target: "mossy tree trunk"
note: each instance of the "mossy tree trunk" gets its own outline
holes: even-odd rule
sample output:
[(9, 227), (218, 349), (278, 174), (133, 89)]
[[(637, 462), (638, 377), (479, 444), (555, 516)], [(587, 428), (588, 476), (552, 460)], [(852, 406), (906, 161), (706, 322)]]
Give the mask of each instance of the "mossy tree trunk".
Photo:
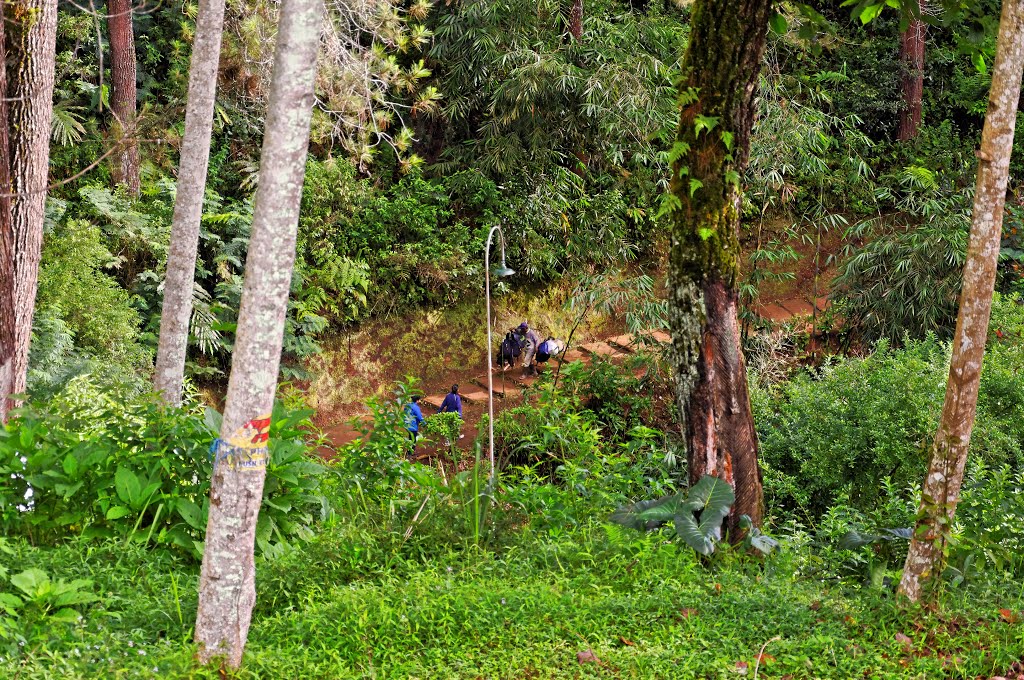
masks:
[(772, 9), (771, 0), (697, 0), (692, 18), (690, 43), (685, 55), (679, 88), (681, 112), (676, 142), (672, 151), (672, 181), (666, 205), (672, 221), (672, 245), (670, 259), (670, 317), (678, 385), (678, 399), (685, 418), (690, 482), (712, 474), (730, 483), (736, 491), (736, 502), (727, 524), (733, 530), (744, 513), (759, 525), (763, 515), (763, 498), (757, 438), (753, 422), (738, 319), (740, 254), (739, 241), (741, 194), (739, 180), (747, 161), (755, 109), (754, 97)]
[(1024, 65), (1024, 0), (1004, 0), (988, 104), (980, 148), (969, 244), (945, 398), (927, 472), (922, 489), (922, 498), (900, 585), (898, 591), (914, 602), (920, 599), (933, 579), (941, 574), (945, 551), (963, 479), (979, 394), (980, 375), (986, 342), (1001, 242), (1002, 222)]

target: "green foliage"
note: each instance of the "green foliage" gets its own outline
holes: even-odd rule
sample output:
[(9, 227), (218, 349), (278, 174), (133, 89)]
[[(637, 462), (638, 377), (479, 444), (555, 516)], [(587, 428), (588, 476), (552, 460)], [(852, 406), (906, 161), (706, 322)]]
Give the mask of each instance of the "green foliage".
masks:
[(940, 178), (926, 168), (908, 167), (900, 174), (900, 191), (878, 190), (879, 199), (899, 206), (898, 220), (916, 217), (917, 223), (893, 223), (891, 218), (874, 218), (860, 222), (847, 230), (845, 236), (849, 243), (865, 243), (862, 247), (853, 251), (833, 283), (832, 298), (847, 327), (857, 338), (869, 341), (884, 337), (899, 342), (905, 334), (918, 339), (931, 332), (948, 338), (955, 324), (970, 222), (970, 193), (940, 186)]
[(633, 356), (625, 364), (625, 370), (606, 360), (595, 360), (588, 365), (578, 361), (561, 367), (562, 390), (583, 407), (594, 414), (606, 438), (614, 442), (625, 440), (628, 433), (638, 426), (655, 424), (654, 406), (656, 398), (653, 390), (657, 388), (657, 376), (649, 362), (649, 357)]
[[(74, 623), (82, 618), (78, 607), (97, 601), (99, 598), (90, 591), (93, 585), (92, 581), (85, 579), (76, 579), (70, 582), (59, 579), (54, 582), (44, 570), (37, 568), (30, 568), (9, 577), (10, 583), (14, 588), (14, 592), (0, 592), (0, 639), (13, 641), (22, 646), (29, 642), (35, 644), (46, 637), (46, 632), (50, 627)], [(11, 549), (4, 545), (4, 552), (13, 553)]]
[(1001, 283), (1003, 289), (1015, 289), (1024, 293), (1024, 207), (1019, 200), (1007, 205), (1003, 228), (1003, 235), (1000, 254), (1000, 263)]
[(357, 485), (361, 494), (365, 493), (373, 497), (406, 485), (414, 479), (414, 466), (406, 459), (412, 445), (406, 427), (406, 409), (418, 381), (414, 378), (408, 377), (403, 381), (396, 382), (391, 398), (372, 397), (367, 404), (372, 416), (372, 422), (360, 421), (353, 422), (361, 431), (362, 436), (338, 449), (339, 468), (350, 483)]
[(129, 295), (106, 270), (117, 265), (117, 260), (104, 246), (102, 233), (98, 227), (84, 220), (69, 219), (60, 223), (45, 238), (39, 277), (37, 304), (42, 313), (50, 312), (50, 318), (61, 318), (80, 351), (118, 363), (130, 370), (145, 365), (150, 359), (140, 340), (141, 319)]
[[(908, 341), (904, 349), (894, 349), (882, 341), (868, 357), (832, 360), (815, 374), (801, 373), (788, 382), (766, 387), (752, 386), (752, 399), (760, 440), (768, 508), (790, 508), (813, 520), (838, 502), (865, 510), (883, 505), (892, 494), (903, 496), (906, 489), (917, 487), (922, 480), (943, 397), (948, 368), (948, 347), (931, 336), (923, 341)], [(1015, 469), (1024, 462), (1022, 420), (1024, 394), (1019, 377), (1024, 367), (1024, 319), (1018, 299), (999, 297), (994, 301), (992, 331), (982, 374), (978, 412), (972, 440), (972, 457), (992, 466), (1010, 465)], [(879, 526), (907, 525), (893, 521)]]
[[(193, 406), (190, 410), (168, 409), (155, 396), (147, 395), (126, 400), (121, 394), (101, 388), (85, 378), (78, 378), (46, 405), (30, 404), (7, 427), (0, 438), (0, 525), (6, 535), (24, 536), (36, 543), (51, 543), (67, 537), (114, 538), (128, 542), (171, 546), (199, 558), (208, 511), (209, 481), (213, 469), (208, 447), (215, 436), (216, 417)], [(305, 427), (312, 412), (286, 408), (278, 403), (274, 411), (270, 434), (270, 453), (263, 505), (257, 527), (257, 547), (268, 554), (295, 540), (308, 538), (310, 524), (327, 510), (316, 490), (325, 467), (308, 459)]]
[(461, 416), (457, 413), (449, 412), (432, 414), (424, 421), (423, 425), (426, 433), (440, 437), (447, 446), (450, 459), (457, 467), (460, 461), (460, 454), (457, 444), (460, 437), (463, 423)]
[(611, 521), (633, 529), (650, 529), (671, 522), (677, 536), (690, 547), (701, 555), (708, 556), (715, 552), (716, 544), (722, 537), (722, 524), (735, 500), (735, 495), (729, 485), (717, 477), (706, 475), (684, 494), (678, 493), (652, 501), (644, 501), (619, 510), (612, 514)]
[(504, 465), (523, 466), (536, 466), (550, 475), (554, 474), (559, 465), (571, 460), (589, 460), (595, 455), (602, 440), (602, 435), (594, 414), (586, 410), (580, 410), (578, 402), (547, 385), (540, 394), (536, 404), (520, 406), (504, 411), (495, 419), (494, 430), (496, 456)]
[(987, 572), (1019, 578), (1024, 574), (1024, 502), (1024, 471), (1019, 467), (973, 464), (968, 471), (957, 510), (957, 522), (955, 526), (947, 576), (951, 585), (958, 586), (969, 580), (976, 580)]
[[(596, 521), (555, 533), (529, 532), (498, 553), (439, 546), (428, 556), (405, 551), (401, 534), (382, 531), (357, 516), (341, 519), (310, 544), (257, 564), (257, 602), (240, 677), (364, 677), (373, 673), (415, 677), (501, 677), (528, 668), (544, 677), (599, 677), (607, 673), (595, 663), (581, 665), (576, 654), (590, 650), (603, 663), (635, 677), (731, 677), (760, 660), (761, 673), (840, 679), (870, 674), (885, 680), (949, 675), (949, 655), (957, 657), (957, 672), (969, 677), (989, 675), (1018, 661), (1020, 624), (1003, 621), (998, 609), (1016, 609), (1020, 583), (977, 581), (947, 596), (940, 611), (921, 610), (909, 620), (905, 604), (875, 590), (842, 586), (793, 570), (818, 549), (794, 542), (756, 565), (736, 553), (706, 569), (693, 551), (658, 534), (641, 534)], [(129, 545), (73, 542), (54, 548), (34, 548), (15, 540), (6, 562), (45, 570), (54, 578), (92, 580), (104, 599), (81, 609), (82, 622), (50, 626), (37, 644), (8, 648), (0, 657), (0, 675), (34, 677), (52, 674), (55, 662), (70, 678), (121, 675), (218, 678), (221, 669), (196, 667), (191, 633), (198, 579), (198, 566)], [(765, 648), (766, 630), (781, 637)], [(936, 645), (946, 656), (923, 653)], [(897, 633), (910, 639), (908, 650)]]

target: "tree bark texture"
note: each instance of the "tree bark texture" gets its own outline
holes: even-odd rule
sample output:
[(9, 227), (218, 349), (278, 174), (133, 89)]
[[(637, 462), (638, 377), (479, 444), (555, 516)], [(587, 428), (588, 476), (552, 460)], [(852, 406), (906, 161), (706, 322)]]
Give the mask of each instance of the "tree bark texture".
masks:
[(4, 16), (10, 21), (12, 56), (8, 73), (10, 132), (10, 175), (12, 192), (11, 221), (14, 240), (14, 287), (15, 345), (12, 386), (13, 392), (19, 394), (25, 392), (28, 361), (41, 251), (48, 179), (49, 147), (52, 121), (55, 69), (57, 10), (57, 0), (13, 0), (6, 3)]
[(574, 39), (579, 40), (582, 36), (583, 12), (583, 0), (573, 0), (569, 16), (569, 30)]
[(973, 208), (973, 215), (958, 318), (944, 403), (922, 492), (922, 499), (899, 590), (912, 601), (919, 600), (930, 580), (940, 576), (949, 529), (958, 502), (974, 422), (1000, 247), (1003, 214), (1024, 64), (1024, 0), (1004, 0), (988, 107), (983, 130)]
[(12, 405), (8, 397), (14, 392), (12, 383), (15, 345), (15, 329), (16, 325), (15, 310), (14, 234), (11, 219), (11, 196), (9, 128), (8, 95), (6, 72), (7, 55), (4, 5), (0, 3), (0, 422), (6, 422), (9, 409)]
[(921, 124), (925, 51), (926, 24), (919, 18), (924, 3), (918, 2), (918, 12), (911, 18), (906, 30), (902, 33), (900, 56), (902, 76), (903, 107), (900, 113), (898, 140), (905, 141), (916, 138)]
[(137, 76), (136, 53), (134, 41), (132, 0), (108, 0), (108, 30), (111, 58), (111, 108), (114, 119), (112, 129), (114, 142), (119, 147), (114, 164), (113, 178), (116, 185), (124, 185), (131, 196), (139, 196), (141, 188), (139, 151), (137, 137), (137, 111), (136, 82)]
[(311, 121), (323, 0), (283, 0), (280, 10), (280, 19), (261, 158), (260, 179), (255, 201), (254, 216), (222, 431), (211, 487), (211, 501), (201, 575), (196, 631), (200, 659), (204, 662), (222, 655), (231, 667), (240, 665), (255, 598), (254, 541), (265, 476), (265, 453), (246, 454), (245, 440), (263, 445), (276, 390), (288, 297), (294, 263), (297, 228)]
[(672, 329), (679, 402), (686, 423), (690, 483), (712, 474), (730, 483), (736, 491), (736, 502), (727, 524), (732, 531), (744, 513), (759, 525), (763, 516), (763, 492), (738, 317), (739, 236), (741, 191), (738, 180), (747, 162), (750, 134), (755, 114), (754, 98), (772, 4), (770, 0), (698, 0), (692, 18), (690, 44), (685, 54), (680, 89), (681, 112), (672, 168), (669, 209), (673, 224), (670, 260), (670, 324)]
[(200, 0), (190, 67), (190, 76), (185, 118), (185, 129), (181, 147), (177, 185), (162, 303), (160, 329), (153, 387), (169, 405), (180, 405), (191, 317), (197, 253), (210, 150), (225, 5), (225, 0)]

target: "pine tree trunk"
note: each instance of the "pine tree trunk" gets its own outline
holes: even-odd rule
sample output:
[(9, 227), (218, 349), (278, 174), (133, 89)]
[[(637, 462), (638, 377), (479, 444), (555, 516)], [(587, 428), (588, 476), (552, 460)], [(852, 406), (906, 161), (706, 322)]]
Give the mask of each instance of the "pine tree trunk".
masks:
[(195, 270), (206, 181), (207, 177), (225, 4), (225, 0), (200, 0), (191, 60), (184, 135), (181, 147), (176, 195), (163, 295), (160, 330), (153, 385), (169, 405), (180, 405), (192, 307)]
[[(908, 26), (901, 36), (901, 45), (900, 58), (902, 70), (903, 107), (901, 111), (898, 136), (899, 140), (906, 141), (917, 137), (921, 123), (925, 50), (926, 24), (916, 15), (911, 18)], [(919, 14), (923, 4), (919, 2), (918, 8)]]
[(912, 601), (918, 601), (931, 580), (941, 576), (947, 537), (959, 498), (976, 411), (980, 376), (986, 342), (1000, 247), (1003, 214), (1024, 64), (1024, 0), (1004, 0), (991, 86), (980, 151), (971, 229), (958, 318), (944, 403), (922, 492), (922, 499), (899, 590)]
[(9, 131), (8, 94), (6, 71), (7, 56), (4, 5), (0, 3), (0, 422), (6, 422), (8, 411), (12, 405), (8, 397), (14, 392), (12, 383), (15, 345), (15, 321), (14, 286), (15, 277), (14, 266), (14, 236), (11, 219), (11, 196)]
[(759, 525), (763, 516), (763, 491), (738, 318), (740, 249), (739, 244), (741, 190), (738, 180), (746, 165), (755, 108), (754, 98), (772, 4), (770, 0), (698, 0), (692, 18), (690, 43), (685, 56), (680, 87), (682, 106), (668, 203), (673, 226), (673, 239), (670, 257), (670, 313), (678, 388), (678, 399), (686, 424), (690, 480), (694, 483), (705, 475), (715, 475), (733, 485), (737, 499), (727, 526), (733, 530), (744, 513)]
[(244, 285), (220, 443), (212, 481), (210, 509), (200, 583), (196, 631), (200, 660), (206, 662), (216, 656), (224, 656), (231, 667), (240, 665), (255, 598), (254, 540), (265, 475), (266, 435), (277, 383), (288, 296), (294, 263), (297, 228), (311, 119), (322, 7), (321, 0), (283, 0), (280, 10), (280, 19), (261, 159), (260, 180), (256, 195), (251, 239), (248, 251)]
[(108, 29), (111, 57), (111, 108), (114, 119), (112, 129), (114, 141), (119, 147), (113, 173), (115, 184), (125, 186), (131, 196), (138, 196), (141, 189), (139, 152), (137, 138), (136, 85), (137, 71), (132, 16), (132, 0), (108, 0)]
[(15, 346), (12, 385), (13, 392), (19, 394), (25, 391), (30, 344), (42, 241), (48, 178), (49, 148), (52, 121), (55, 68), (57, 9), (57, 0), (12, 0), (6, 3), (5, 13), (12, 31), (12, 69), (8, 72), (11, 162), (10, 167), (12, 192), (11, 221), (14, 239), (14, 278)]

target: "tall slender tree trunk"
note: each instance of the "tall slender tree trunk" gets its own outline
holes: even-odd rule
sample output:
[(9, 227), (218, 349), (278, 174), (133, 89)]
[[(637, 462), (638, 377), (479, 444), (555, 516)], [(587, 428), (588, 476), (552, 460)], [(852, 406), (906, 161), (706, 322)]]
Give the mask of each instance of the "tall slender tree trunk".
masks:
[(175, 203), (164, 287), (158, 348), (155, 366), (154, 387), (169, 405), (180, 405), (192, 309), (195, 270), (206, 181), (207, 177), (225, 4), (225, 0), (200, 0), (190, 67), (190, 77), (185, 119), (185, 129), (181, 147)]
[(132, 196), (138, 196), (141, 189), (139, 151), (137, 137), (136, 84), (137, 70), (132, 17), (132, 0), (108, 0), (108, 29), (111, 57), (111, 108), (114, 119), (113, 138), (119, 148), (114, 165), (114, 183), (123, 184)]
[(569, 31), (575, 40), (579, 40), (582, 36), (583, 14), (583, 0), (573, 0), (569, 15)]
[(691, 483), (706, 475), (715, 475), (733, 485), (737, 499), (727, 525), (733, 530), (744, 513), (759, 525), (763, 516), (763, 497), (757, 439), (752, 416), (738, 315), (740, 250), (739, 245), (741, 191), (738, 180), (747, 162), (754, 111), (754, 96), (766, 39), (772, 0), (698, 0), (694, 9), (689, 46), (685, 55), (680, 83), (681, 112), (667, 206), (673, 223), (670, 262), (670, 314), (678, 387), (678, 400), (685, 419)]
[(10, 168), (12, 193), (11, 220), (14, 239), (14, 280), (15, 344), (12, 389), (16, 395), (25, 391), (30, 344), (42, 241), (48, 178), (49, 148), (52, 121), (56, 46), (57, 0), (8, 0), (4, 11), (13, 30), (11, 69), (8, 73), (11, 159)]
[(275, 395), (289, 290), (295, 255), (296, 236), (309, 137), (323, 0), (282, 0), (280, 19), (261, 158), (260, 179), (255, 201), (253, 223), (226, 405), (212, 482), (210, 509), (200, 582), (196, 632), (202, 662), (224, 655), (228, 664), (236, 668), (241, 661), (255, 598), (254, 540), (263, 489), (267, 451), (266, 432)]
[(917, 13), (911, 17), (908, 27), (902, 34), (900, 56), (902, 75), (903, 107), (901, 111), (898, 136), (899, 140), (906, 141), (917, 137), (921, 122), (922, 110), (926, 25), (920, 18), (924, 3), (918, 0)]
[(11, 218), (11, 195), (9, 130), (8, 93), (6, 74), (7, 57), (4, 3), (0, 3), (0, 422), (6, 422), (9, 409), (12, 405), (8, 397), (14, 392), (12, 382), (15, 351), (15, 329), (16, 325), (14, 297), (15, 292), (14, 249), (14, 235)]
[(1003, 214), (1024, 64), (1024, 0), (1004, 0), (988, 104), (980, 150), (971, 229), (958, 318), (944, 403), (922, 492), (922, 501), (899, 588), (900, 592), (913, 601), (919, 600), (930, 580), (940, 577), (951, 524), (959, 498), (976, 411), (980, 376), (986, 342), (1000, 247)]

